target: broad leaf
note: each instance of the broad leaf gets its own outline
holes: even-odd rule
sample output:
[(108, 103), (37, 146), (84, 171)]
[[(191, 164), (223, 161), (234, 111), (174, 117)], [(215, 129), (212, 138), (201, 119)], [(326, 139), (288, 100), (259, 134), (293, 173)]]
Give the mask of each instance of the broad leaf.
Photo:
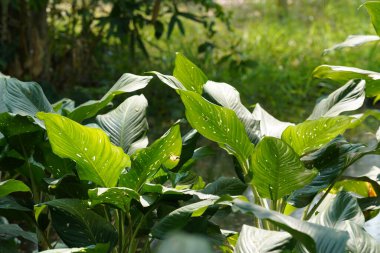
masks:
[(149, 82), (152, 78), (151, 76), (139, 76), (127, 73), (121, 76), (121, 77), (107, 93), (99, 100), (91, 100), (77, 107), (71, 112), (68, 115), (69, 118), (75, 121), (80, 122), (86, 119), (90, 118), (94, 116), (102, 109), (110, 103), (116, 95), (133, 92), (140, 89), (146, 87)]
[(348, 82), (348, 83), (336, 90), (327, 97), (318, 102), (308, 120), (318, 119), (322, 117), (332, 117), (337, 116), (343, 112), (356, 110), (362, 106), (365, 99), (365, 91), (364, 93), (365, 85), (365, 80), (352, 80)]
[(300, 160), (299, 156), (295, 153), (291, 147), (279, 139), (272, 137), (264, 137), (257, 146), (252, 156), (251, 165), (253, 176), (252, 184), (256, 187), (261, 197), (277, 200), (287, 195), (311, 182), (318, 172), (315, 170), (310, 170), (306, 169)]
[(196, 145), (200, 135), (195, 129), (192, 129), (182, 137), (182, 150), (179, 162), (174, 170), (176, 171), (180, 169), (187, 162), (192, 158), (194, 154), (196, 149)]
[(36, 124), (34, 119), (30, 116), (23, 116), (5, 112), (0, 114), (0, 131), (8, 138), (15, 136), (21, 135), (21, 134), (37, 132), (38, 131), (43, 130), (40, 126)]
[[(7, 112), (8, 112), (8, 108), (7, 108), (5, 103), (4, 100), (4, 95), (6, 91), (6, 86), (4, 81), (0, 81), (0, 113)], [(3, 78), (0, 74), (0, 80), (4, 79)]]
[(288, 126), (292, 126), (295, 124), (288, 122), (283, 122), (278, 120), (271, 115), (260, 106), (260, 104), (256, 104), (255, 108), (252, 114), (255, 120), (256, 120), (260, 121), (260, 131), (262, 136), (270, 136), (278, 138), (281, 138), (282, 133)]
[(105, 203), (106, 204), (110, 204), (126, 212), (132, 198), (138, 200), (140, 196), (137, 192), (131, 189), (124, 187), (114, 187), (110, 188), (99, 188), (91, 189), (88, 191), (91, 207), (96, 205)]
[(36, 113), (41, 111), (46, 112), (52, 112), (53, 108), (47, 99), (41, 88), (37, 83), (33, 82), (22, 82), (14, 78), (8, 78), (0, 77), (0, 86), (5, 86), (3, 97), (3, 102), (11, 113), (17, 114), (25, 116), (35, 116)]
[(318, 169), (319, 173), (310, 184), (292, 193), (288, 200), (289, 203), (299, 208), (303, 207), (311, 203), (314, 198), (318, 193), (320, 191), (327, 187), (336, 180), (337, 177), (342, 174), (345, 169), (361, 157), (372, 151), (362, 144), (352, 144), (346, 141), (342, 136), (339, 136), (320, 149), (300, 159), (310, 168), (314, 168)]
[(98, 243), (109, 243), (111, 247), (114, 246), (117, 241), (118, 236), (113, 226), (102, 217), (93, 211), (88, 209), (85, 201), (81, 201), (76, 199), (58, 199), (44, 203), (44, 204), (49, 206), (53, 226), (64, 243), (70, 247), (85, 247), (89, 245), (94, 245)]
[(200, 94), (201, 94), (203, 89), (202, 90), (203, 85), (207, 82), (208, 79), (206, 75), (194, 64), (190, 61), (183, 55), (180, 53), (176, 53), (175, 66), (173, 73), (173, 76), (181, 82), (186, 89), (187, 90), (196, 92)]
[(351, 127), (351, 123), (356, 119), (350, 117), (344, 116), (339, 116), (332, 118), (322, 118), (315, 120), (308, 120), (295, 126), (289, 126), (282, 134), (282, 139), (293, 148), (295, 152), (299, 155), (303, 155), (311, 151), (313, 151), (319, 148), (333, 139), (337, 136), (344, 133), (347, 129)]
[(380, 3), (377, 1), (366, 1), (364, 4), (371, 18), (372, 25), (373, 25), (375, 29), (377, 34), (380, 35)]
[(276, 225), (281, 229), (289, 233), (312, 253), (316, 252), (320, 253), (329, 252), (344, 252), (346, 243), (349, 238), (348, 233), (304, 221), (299, 220), (289, 216), (284, 215), (280, 213), (268, 210), (262, 207), (239, 200), (234, 200), (233, 209), (254, 214), (258, 219), (267, 219)]
[(293, 237), (289, 233), (285, 232), (269, 231), (246, 225), (243, 225), (242, 229), (240, 233), (239, 238), (235, 247), (235, 253), (281, 253)]
[(177, 252), (186, 253), (210, 253), (214, 252), (211, 246), (206, 238), (198, 235), (181, 233), (176, 233), (171, 236), (167, 239), (162, 242), (158, 249), (157, 253), (179, 253)]
[(202, 193), (208, 194), (219, 195), (217, 196), (228, 195), (241, 195), (246, 190), (247, 186), (246, 184), (242, 183), (240, 179), (234, 178), (221, 177), (207, 185), (202, 191)]
[(336, 82), (340, 84), (344, 84), (353, 79), (364, 79), (366, 82), (366, 97), (372, 97), (380, 94), (380, 73), (351, 67), (339, 66), (325, 65), (321, 65), (314, 70), (312, 74), (314, 78), (325, 80), (330, 80)]
[(0, 183), (0, 198), (5, 196), (11, 193), (16, 192), (31, 192), (29, 187), (22, 182), (22, 181), (11, 179), (1, 182)]
[(324, 54), (328, 53), (335, 50), (348, 47), (356, 47), (370, 42), (379, 41), (380, 39), (380, 37), (376, 35), (349, 35), (344, 42), (337, 44), (330, 48), (324, 50)]
[(322, 225), (323, 226), (340, 229), (340, 224), (346, 221), (350, 221), (360, 226), (364, 226), (365, 219), (363, 214), (358, 204), (357, 200), (348, 193), (342, 191), (334, 198), (332, 202), (328, 205), (326, 209), (316, 215), (311, 217), (310, 222)]
[[(171, 232), (182, 228), (189, 222), (193, 214), (199, 211), (202, 213), (211, 205), (216, 201), (214, 200), (205, 200), (192, 204), (184, 206), (170, 213), (153, 226), (151, 233), (154, 237), (164, 239), (166, 235)], [(199, 214), (196, 215), (199, 216)]]
[(260, 122), (254, 118), (254, 117), (245, 106), (241, 103), (240, 96), (239, 92), (232, 86), (228, 84), (224, 83), (220, 83), (209, 81), (203, 87), (205, 92), (219, 104), (234, 111), (243, 124), (250, 140), (255, 144), (257, 144), (261, 138), (261, 134), (259, 130), (260, 126)]
[(163, 164), (166, 168), (173, 169), (178, 163), (182, 144), (179, 125), (176, 124), (163, 136), (148, 147), (140, 150), (132, 155), (132, 168), (121, 176), (119, 186), (126, 187), (139, 191), (142, 185), (154, 175)]
[(177, 89), (186, 90), (185, 86), (176, 78), (174, 76), (166, 75), (160, 73), (155, 71), (152, 71), (147, 73), (155, 74), (164, 84), (165, 84), (174, 89)]
[(20, 237), (29, 241), (35, 244), (39, 243), (38, 242), (36, 234), (22, 230), (18, 225), (14, 224), (0, 224), (0, 243), (2, 238), (6, 240), (11, 238)]
[(110, 137), (111, 142), (116, 145), (122, 147), (125, 153), (131, 154), (130, 149), (131, 145), (147, 131), (148, 127), (148, 123), (146, 117), (146, 109), (148, 105), (146, 98), (142, 95), (138, 96), (137, 95), (128, 98), (120, 105), (112, 111), (104, 115), (99, 115), (95, 118), (100, 126)]
[(124, 153), (122, 149), (111, 144), (107, 135), (101, 130), (83, 126), (65, 117), (55, 114), (39, 113), (38, 116), (40, 119), (44, 120), (51, 145), (54, 153), (63, 158), (69, 158), (73, 160), (78, 164), (77, 169), (79, 177), (83, 180), (87, 180), (92, 181), (101, 186), (110, 187), (116, 186), (121, 170), (130, 165), (130, 161), (129, 156)]
[(219, 106), (209, 102), (198, 94), (194, 92), (179, 90), (179, 93), (186, 109), (186, 117), (192, 127), (207, 138), (218, 143), (220, 147), (224, 149), (229, 153), (234, 155), (238, 160), (246, 176), (248, 173), (249, 159), (252, 153), (254, 145), (250, 141), (246, 133), (243, 125), (236, 115), (235, 112), (230, 109)]

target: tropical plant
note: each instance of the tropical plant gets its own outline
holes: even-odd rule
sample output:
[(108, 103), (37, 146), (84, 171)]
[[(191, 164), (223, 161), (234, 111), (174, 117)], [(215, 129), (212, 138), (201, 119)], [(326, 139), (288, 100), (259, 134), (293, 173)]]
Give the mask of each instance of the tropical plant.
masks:
[[(179, 120), (160, 138), (148, 145), (146, 112), (148, 104), (143, 94), (130, 96), (113, 109), (109, 105), (115, 97), (140, 90), (147, 86), (152, 77), (124, 74), (100, 100), (93, 100), (77, 106), (69, 98), (51, 104), (37, 83), (25, 82), (3, 75), (0, 80), (0, 147), (0, 213), (2, 220), (0, 227), (1, 252), (15, 252), (17, 248), (53, 252), (149, 252), (156, 250), (158, 241), (169, 238), (176, 230), (203, 236), (188, 238), (206, 252), (211, 252), (212, 248), (232, 252), (378, 252), (380, 245), (363, 229), (364, 221), (376, 216), (379, 205), (380, 187), (375, 168), (365, 175), (345, 175), (346, 168), (367, 154), (379, 154), (380, 130), (372, 134), (373, 145), (350, 142), (343, 136), (347, 129), (358, 129), (369, 116), (379, 119), (379, 112), (373, 110), (354, 115), (342, 114), (362, 107), (366, 94), (366, 81), (357, 79), (351, 80), (318, 103), (306, 121), (296, 124), (278, 121), (257, 104), (252, 114), (240, 101), (239, 92), (229, 84), (210, 81), (201, 70), (181, 54), (177, 54), (173, 76), (152, 72), (161, 80), (176, 91), (185, 107), (186, 120), (193, 129), (182, 136), (181, 126), (187, 123)], [(219, 178), (207, 185), (191, 168), (197, 160), (210, 155), (209, 147), (197, 147), (197, 140), (201, 135), (214, 142), (233, 156), (238, 178)], [(213, 221), (211, 217), (228, 215), (232, 212), (253, 213), (252, 223), (244, 225), (240, 232), (224, 230)], [(184, 252), (194, 252), (194, 243), (187, 243), (187, 235), (178, 235), (174, 238)], [(288, 215), (296, 208), (304, 208), (301, 220)], [(159, 252), (176, 251), (165, 241), (159, 248)], [(250, 201), (242, 194), (247, 188), (255, 197)]]

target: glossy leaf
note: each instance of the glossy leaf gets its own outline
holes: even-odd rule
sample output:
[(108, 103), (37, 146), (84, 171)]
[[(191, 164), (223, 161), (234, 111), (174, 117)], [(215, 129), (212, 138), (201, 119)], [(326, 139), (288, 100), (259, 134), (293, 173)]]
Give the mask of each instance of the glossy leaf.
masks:
[(313, 110), (312, 114), (307, 118), (310, 120), (318, 119), (322, 117), (332, 117), (337, 116), (343, 112), (352, 111), (357, 109), (361, 107), (365, 99), (365, 80), (352, 80), (343, 86), (333, 92), (327, 97), (318, 102), (318, 103)]
[(228, 84), (224, 83), (219, 83), (211, 81), (207, 81), (203, 88), (206, 93), (219, 104), (224, 107), (228, 108), (234, 111), (243, 124), (250, 140), (255, 144), (257, 144), (261, 138), (260, 127), (260, 122), (254, 118), (254, 117), (245, 106), (241, 103), (240, 96), (239, 92), (232, 86)]
[(156, 173), (162, 165), (169, 169), (174, 168), (178, 163), (181, 152), (181, 148), (182, 144), (179, 125), (174, 125), (167, 133), (148, 147), (140, 150), (131, 156), (132, 164), (132, 168), (121, 176), (119, 186), (126, 187), (134, 190), (139, 191), (142, 185)]
[(253, 153), (251, 166), (253, 174), (252, 184), (255, 186), (261, 197), (277, 200), (287, 195), (311, 182), (316, 175), (318, 171), (306, 169), (300, 160), (299, 156), (295, 153), (291, 147), (279, 139), (272, 137), (264, 137), (257, 146), (254, 153)]
[(315, 150), (319, 148), (333, 139), (337, 136), (344, 133), (346, 129), (350, 128), (351, 124), (355, 119), (350, 117), (344, 116), (338, 116), (333, 118), (322, 118), (315, 120), (308, 120), (295, 126), (289, 126), (282, 134), (281, 139), (291, 146), (298, 155), (303, 155), (307, 153)]
[(134, 199), (139, 200), (139, 194), (135, 191), (131, 189), (124, 187), (114, 187), (110, 188), (99, 188), (91, 189), (88, 191), (91, 207), (99, 204), (103, 204), (103, 203), (112, 205), (126, 212), (131, 200)]
[(152, 71), (147, 73), (150, 73), (155, 74), (163, 83), (174, 89), (177, 89), (186, 90), (185, 86), (175, 77), (174, 76), (166, 75), (160, 73), (155, 71)]
[(246, 184), (242, 183), (240, 179), (234, 178), (221, 177), (208, 184), (202, 191), (203, 193), (216, 195), (220, 196), (225, 195), (241, 195), (246, 190), (247, 186)]
[(242, 229), (239, 236), (237, 243), (235, 247), (235, 253), (281, 253), (284, 248), (285, 248), (292, 238), (292, 237), (288, 232), (269, 231), (246, 225), (243, 225)]
[(250, 141), (245, 131), (245, 128), (236, 115), (235, 112), (227, 108), (222, 107), (209, 102), (198, 94), (190, 91), (178, 91), (185, 106), (186, 110), (186, 117), (192, 127), (207, 138), (218, 143), (220, 147), (224, 149), (229, 153), (234, 155), (238, 160), (243, 169), (245, 174), (248, 174), (248, 169), (249, 159), (252, 153), (254, 145)]
[(277, 212), (268, 210), (262, 207), (239, 200), (233, 200), (233, 209), (246, 213), (253, 213), (257, 218), (269, 220), (283, 230), (291, 234), (293, 238), (302, 243), (304, 247), (306, 247), (308, 251), (312, 253), (316, 252), (320, 253), (329, 252), (344, 252), (346, 243), (349, 238), (348, 233), (341, 231), (300, 220), (282, 214)]
[(130, 161), (129, 156), (124, 153), (122, 149), (111, 144), (107, 135), (101, 130), (83, 126), (65, 117), (55, 114), (39, 113), (38, 116), (40, 119), (44, 120), (51, 145), (54, 153), (63, 158), (69, 158), (73, 160), (78, 164), (77, 169), (79, 177), (83, 180), (87, 180), (92, 181), (101, 186), (110, 187), (116, 186), (121, 170), (130, 165)]
[(125, 153), (131, 154), (130, 149), (131, 145), (136, 141), (147, 131), (148, 127), (148, 123), (146, 117), (146, 109), (148, 105), (148, 101), (146, 99), (143, 95), (137, 96), (137, 95), (128, 98), (114, 110), (106, 114), (97, 116), (96, 119), (101, 128), (107, 133), (110, 137), (111, 142), (117, 146), (122, 147)]
[(133, 92), (140, 89), (145, 88), (152, 78), (151, 76), (140, 76), (127, 73), (121, 76), (121, 77), (107, 93), (99, 100), (91, 100), (77, 107), (71, 112), (68, 115), (69, 118), (75, 121), (80, 122), (86, 119), (93, 117), (102, 109), (110, 103), (116, 95)]
[(255, 120), (256, 120), (260, 121), (260, 131), (262, 136), (270, 136), (278, 138), (281, 138), (282, 133), (288, 126), (292, 126), (295, 124), (288, 122), (283, 122), (278, 120), (271, 115), (260, 106), (260, 104), (256, 104), (255, 108), (252, 114)]
[(345, 221), (345, 225), (341, 227), (350, 234), (350, 238), (347, 243), (347, 248), (350, 252), (355, 253), (376, 253), (380, 252), (380, 246), (379, 242), (375, 239), (360, 226), (353, 222), (349, 221)]
[(41, 111), (46, 112), (52, 112), (53, 108), (47, 99), (41, 88), (37, 83), (33, 82), (22, 82), (14, 78), (8, 78), (0, 77), (0, 86), (5, 86), (3, 97), (3, 102), (6, 106), (9, 112), (20, 115), (25, 116), (35, 116), (36, 113)]
[(0, 198), (9, 195), (10, 193), (17, 192), (31, 192), (30, 188), (21, 181), (13, 179), (11, 179), (1, 182), (0, 183)]
[(309, 204), (318, 193), (320, 191), (327, 187), (349, 166), (361, 157), (372, 150), (361, 144), (352, 144), (348, 142), (341, 136), (340, 136), (316, 151), (303, 157), (302, 161), (309, 167), (318, 169), (319, 173), (313, 180), (311, 183), (302, 188), (297, 190), (289, 196), (288, 202), (294, 206), (301, 208)]
[(380, 37), (376, 35), (349, 35), (344, 42), (337, 44), (330, 48), (324, 50), (324, 54), (328, 53), (335, 50), (350, 47), (355, 47), (371, 42), (379, 41), (380, 39)]
[(89, 245), (94, 245), (98, 243), (109, 243), (109, 245), (114, 246), (117, 240), (117, 233), (111, 224), (95, 212), (88, 209), (85, 201), (81, 201), (76, 199), (57, 199), (44, 203), (45, 205), (49, 206), (53, 226), (64, 243), (70, 247), (85, 247)]
[(325, 65), (321, 65), (314, 70), (312, 74), (314, 78), (325, 80), (330, 80), (336, 82), (340, 84), (346, 84), (349, 80), (354, 79), (364, 79), (366, 82), (366, 97), (372, 97), (380, 94), (380, 73), (361, 69), (352, 67), (339, 66)]
[(200, 94), (201, 94), (203, 89), (203, 85), (207, 82), (208, 79), (206, 75), (194, 64), (189, 60), (182, 54), (180, 53), (176, 53), (175, 66), (173, 73), (173, 76), (181, 82), (186, 89), (187, 90), (196, 92)]

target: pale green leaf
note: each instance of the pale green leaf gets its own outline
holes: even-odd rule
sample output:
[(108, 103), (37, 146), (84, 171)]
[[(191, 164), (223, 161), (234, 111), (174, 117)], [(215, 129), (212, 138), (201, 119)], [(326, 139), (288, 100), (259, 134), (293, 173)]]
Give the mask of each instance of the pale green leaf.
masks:
[(142, 95), (138, 96), (137, 95), (128, 98), (114, 110), (106, 114), (97, 116), (96, 119), (101, 128), (109, 135), (112, 143), (120, 147), (122, 147), (125, 153), (131, 154), (130, 146), (136, 141), (147, 131), (148, 127), (148, 123), (146, 117), (146, 109), (148, 105), (146, 98)]
[(139, 201), (140, 196), (137, 192), (131, 189), (124, 187), (114, 187), (110, 188), (101, 188), (89, 189), (88, 193), (90, 200), (90, 205), (93, 206), (100, 204), (109, 204), (114, 206), (126, 212), (130, 203), (132, 199)]
[(340, 43), (335, 45), (330, 48), (324, 50), (324, 54), (328, 53), (335, 50), (350, 47), (355, 47), (371, 42), (379, 41), (380, 39), (380, 37), (376, 35), (349, 35), (344, 42)]
[(77, 169), (79, 177), (83, 180), (89, 180), (101, 186), (108, 187), (116, 186), (120, 174), (122, 170), (130, 165), (130, 161), (129, 156), (124, 153), (122, 149), (113, 145), (106, 134), (101, 130), (83, 126), (65, 117), (56, 114), (40, 113), (37, 116), (45, 122), (46, 127), (49, 139), (54, 153), (62, 158), (69, 158), (73, 160), (77, 163)]
[(357, 109), (361, 107), (365, 99), (365, 91), (364, 93), (365, 85), (365, 80), (351, 80), (346, 84), (333, 92), (327, 97), (318, 102), (318, 103), (313, 110), (312, 114), (308, 118), (308, 120), (312, 120), (317, 119), (323, 117), (332, 117), (337, 116), (343, 112), (352, 111)]
[(375, 29), (377, 34), (380, 35), (380, 2), (378, 1), (366, 1), (364, 4), (371, 18), (371, 20), (372, 24)]
[(282, 134), (281, 139), (291, 146), (296, 153), (301, 156), (307, 153), (315, 150), (319, 148), (333, 139), (337, 136), (344, 133), (351, 125), (355, 120), (354, 118), (346, 116), (338, 116), (333, 118), (322, 118), (315, 120), (308, 120), (295, 126), (289, 126)]
[(6, 196), (11, 193), (16, 192), (31, 192), (30, 188), (21, 181), (13, 179), (11, 179), (1, 182), (0, 183), (0, 198)]
[(353, 222), (349, 221), (345, 221), (345, 225), (341, 227), (350, 234), (350, 238), (347, 243), (347, 248), (350, 252), (355, 253), (379, 253), (380, 251), (380, 243), (375, 239), (360, 226)]
[(43, 251), (39, 253), (104, 253), (108, 251), (109, 245), (107, 244), (98, 244), (96, 245), (91, 245), (87, 247), (74, 248), (70, 248), (54, 249)]
[(242, 229), (239, 236), (237, 243), (235, 247), (235, 253), (281, 253), (293, 237), (289, 233), (285, 232), (271, 231), (260, 229), (247, 225), (243, 225)]

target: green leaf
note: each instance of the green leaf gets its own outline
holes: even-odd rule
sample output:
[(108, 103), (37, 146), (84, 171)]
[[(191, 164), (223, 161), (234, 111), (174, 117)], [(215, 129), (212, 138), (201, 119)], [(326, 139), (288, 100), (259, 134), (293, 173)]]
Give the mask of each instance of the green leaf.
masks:
[(278, 138), (281, 138), (281, 136), (284, 130), (289, 126), (293, 126), (295, 124), (288, 122), (283, 122), (278, 120), (271, 115), (260, 106), (260, 104), (256, 104), (255, 108), (252, 114), (254, 118), (254, 119), (260, 122), (260, 131), (262, 136), (270, 136)]
[(196, 92), (200, 94), (202, 94), (203, 86), (207, 81), (208, 79), (206, 75), (194, 64), (183, 55), (180, 53), (176, 53), (175, 66), (173, 73), (173, 76), (181, 82), (186, 89), (187, 90)]
[(152, 78), (151, 76), (139, 76), (127, 73), (121, 76), (121, 77), (107, 93), (99, 100), (91, 100), (77, 107), (71, 112), (68, 115), (69, 118), (75, 121), (80, 122), (86, 119), (90, 118), (94, 116), (102, 109), (110, 103), (116, 95), (133, 92), (140, 89), (146, 87), (149, 82)]
[[(4, 83), (4, 81), (0, 81), (0, 113), (7, 112), (8, 112), (8, 107), (7, 109), (6, 105), (4, 101), (4, 95), (6, 91), (5, 81)], [(2, 77), (0, 76), (1, 79), (0, 80), (2, 80)]]
[(211, 81), (207, 81), (203, 88), (206, 93), (219, 104), (224, 107), (228, 108), (234, 111), (243, 124), (250, 140), (255, 144), (257, 144), (261, 138), (260, 127), (260, 122), (254, 118), (254, 117), (245, 106), (241, 103), (240, 96), (239, 92), (232, 86), (226, 83), (219, 83)]
[(342, 136), (339, 136), (320, 149), (312, 153), (305, 156), (301, 159), (309, 168), (314, 168), (318, 169), (319, 173), (313, 180), (312, 182), (301, 189), (296, 190), (288, 199), (289, 203), (299, 208), (303, 207), (311, 203), (314, 198), (318, 193), (320, 191), (327, 187), (336, 180), (337, 177), (347, 168), (353, 163), (366, 154), (372, 151), (362, 144), (352, 144), (346, 141)]
[(166, 235), (171, 232), (183, 228), (189, 222), (191, 218), (193, 213), (199, 210), (203, 210), (209, 206), (214, 204), (214, 200), (207, 199), (209, 200), (204, 200), (199, 202), (184, 206), (175, 210), (167, 215), (157, 223), (153, 227), (151, 232), (153, 237), (160, 238), (160, 239), (165, 238)]
[(315, 120), (308, 120), (295, 126), (289, 126), (282, 134), (281, 139), (291, 146), (298, 155), (303, 155), (307, 153), (315, 150), (319, 148), (333, 139), (337, 136), (344, 133), (346, 129), (350, 128), (355, 119), (350, 117), (344, 116), (339, 116), (332, 118), (322, 118)]
[(179, 170), (187, 162), (192, 159), (193, 155), (195, 154), (196, 146), (198, 140), (200, 136), (200, 134), (194, 129), (192, 129), (182, 137), (182, 150), (179, 162), (174, 170), (175, 171)]
[(356, 253), (376, 253), (380, 252), (380, 246), (379, 242), (375, 239), (360, 226), (353, 222), (349, 221), (345, 221), (345, 225), (341, 227), (350, 234), (350, 238), (347, 243), (347, 248), (349, 252)]
[(42, 204), (49, 206), (53, 226), (56, 231), (64, 243), (70, 247), (85, 247), (89, 245), (94, 245), (98, 243), (109, 243), (112, 248), (116, 244), (118, 236), (116, 231), (113, 226), (102, 217), (93, 211), (88, 209), (85, 201), (74, 199), (57, 199)]
[(90, 205), (93, 206), (104, 203), (113, 205), (123, 211), (126, 212), (132, 198), (138, 201), (140, 196), (137, 192), (131, 189), (124, 187), (113, 187), (111, 188), (100, 188), (90, 189), (88, 192), (90, 200)]
[(146, 117), (146, 109), (148, 105), (146, 98), (142, 95), (138, 96), (137, 95), (128, 98), (114, 110), (104, 115), (99, 115), (95, 118), (100, 126), (110, 137), (111, 142), (116, 145), (122, 147), (125, 153), (131, 154), (130, 149), (131, 145), (147, 131), (148, 127), (148, 123)]
[(97, 245), (92, 245), (87, 247), (73, 248), (68, 248), (56, 249), (48, 250), (40, 252), (41, 253), (104, 253), (108, 251), (109, 245), (107, 244), (95, 244)]
[(353, 79), (364, 79), (366, 82), (366, 97), (372, 97), (380, 94), (380, 73), (351, 67), (339, 66), (325, 65), (321, 65), (314, 70), (312, 76), (315, 78), (323, 80), (328, 80), (333, 81), (340, 84), (344, 84)]
[(259, 143), (253, 154), (251, 166), (253, 174), (253, 178), (252, 183), (257, 189), (261, 197), (277, 200), (287, 195), (311, 182), (318, 172), (315, 170), (310, 170), (306, 169), (300, 160), (299, 156), (295, 153), (291, 147), (279, 139), (272, 137), (264, 137)]
[(370, 42), (379, 41), (380, 39), (380, 37), (376, 35), (349, 35), (344, 42), (337, 44), (330, 48), (324, 50), (324, 54), (326, 54), (330, 52), (335, 50), (344, 48), (349, 47), (356, 47)]
[(375, 29), (377, 34), (380, 35), (380, 2), (376, 1), (366, 1), (364, 4), (371, 18), (372, 25), (373, 25)]
[(150, 73), (155, 74), (163, 83), (174, 89), (177, 89), (186, 90), (185, 86), (176, 78), (174, 76), (166, 75), (160, 73), (155, 71), (152, 71), (147, 73)]
[[(13, 197), (9, 196), (5, 197), (0, 198), (0, 209), (3, 210), (13, 210), (12, 213), (14, 213), (14, 211), (28, 212), (32, 212), (33, 211), (29, 206), (30, 203), (21, 203), (22, 201), (26, 202), (25, 199), (17, 199)], [(25, 206), (26, 205), (28, 206)]]
[(22, 182), (22, 181), (11, 179), (1, 182), (0, 183), (0, 198), (9, 195), (10, 193), (17, 192), (31, 192), (29, 187)]
[(18, 114), (24, 116), (35, 116), (36, 113), (41, 111), (46, 112), (52, 112), (53, 108), (47, 99), (41, 88), (37, 83), (33, 82), (22, 82), (14, 78), (8, 78), (0, 77), (0, 86), (4, 86), (3, 102), (11, 113)]
[(360, 226), (364, 226), (365, 219), (363, 214), (358, 204), (357, 200), (348, 193), (343, 191), (339, 192), (329, 205), (321, 212), (316, 215), (311, 217), (309, 221), (323, 226), (340, 229), (340, 225), (345, 221), (350, 221)]
[(313, 110), (312, 114), (307, 118), (310, 120), (318, 119), (322, 117), (332, 117), (337, 116), (343, 112), (352, 111), (357, 109), (361, 107), (365, 99), (365, 91), (364, 93), (365, 85), (365, 80), (351, 80), (346, 84), (333, 92), (327, 97), (318, 102), (318, 103)]
[(18, 225), (14, 224), (0, 224), (0, 241), (3, 239), (7, 240), (8, 239), (16, 237), (20, 237), (31, 242), (35, 244), (39, 243), (38, 242), (36, 234), (22, 230)]
[(143, 184), (153, 176), (163, 164), (166, 168), (170, 169), (174, 168), (178, 163), (178, 159), (181, 153), (181, 148), (182, 144), (179, 125), (175, 124), (170, 130), (148, 147), (140, 150), (131, 156), (132, 166), (130, 170), (122, 175), (118, 186), (127, 187), (134, 190), (139, 191)]
[(235, 112), (230, 109), (219, 106), (209, 102), (198, 94), (190, 91), (178, 90), (186, 109), (186, 117), (192, 127), (207, 138), (218, 143), (225, 150), (236, 157), (244, 171), (246, 176), (248, 173), (249, 159), (253, 151), (254, 146), (250, 141), (245, 131), (245, 128), (236, 115)]
[(171, 236), (167, 239), (162, 242), (158, 249), (157, 253), (179, 253), (177, 252), (186, 253), (210, 253), (214, 252), (210, 244), (205, 237), (201, 236), (192, 234), (176, 233)]
[(234, 178), (221, 177), (207, 185), (202, 191), (202, 193), (208, 194), (219, 195), (217, 196), (228, 195), (241, 195), (246, 190), (247, 186), (246, 184), (242, 183), (240, 179)]
[(121, 170), (130, 165), (130, 161), (129, 156), (124, 153), (122, 149), (111, 144), (107, 135), (101, 130), (83, 126), (65, 117), (56, 114), (40, 113), (37, 115), (40, 119), (44, 120), (51, 145), (54, 153), (63, 158), (69, 158), (73, 160), (78, 164), (77, 169), (79, 177), (83, 180), (87, 180), (92, 181), (101, 186), (110, 187), (116, 186)]
[(268, 210), (262, 207), (239, 200), (233, 200), (233, 210), (238, 210), (244, 213), (253, 213), (257, 218), (269, 220), (283, 230), (289, 233), (312, 253), (316, 252), (320, 253), (329, 252), (344, 252), (346, 243), (349, 238), (348, 233), (334, 229), (303, 221), (282, 214), (277, 212)]
[(269, 231), (246, 225), (243, 225), (242, 229), (239, 236), (237, 243), (235, 247), (235, 253), (277, 253), (282, 252), (292, 238), (292, 237), (289, 233), (285, 232)]
[(43, 130), (40, 126), (36, 124), (33, 118), (29, 116), (22, 116), (6, 112), (0, 114), (0, 131), (8, 138), (15, 136), (19, 136), (19, 135), (27, 133), (31, 133)]

